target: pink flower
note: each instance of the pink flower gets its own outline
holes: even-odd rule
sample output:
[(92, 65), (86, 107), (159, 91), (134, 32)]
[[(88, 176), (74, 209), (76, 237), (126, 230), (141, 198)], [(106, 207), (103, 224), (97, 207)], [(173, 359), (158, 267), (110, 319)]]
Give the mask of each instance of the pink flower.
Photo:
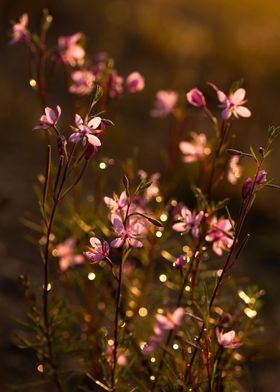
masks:
[(127, 92), (131, 93), (135, 93), (143, 90), (145, 86), (145, 81), (143, 76), (138, 72), (133, 72), (127, 77), (126, 82), (126, 88)]
[(185, 312), (184, 308), (180, 307), (176, 309), (173, 313), (167, 312), (166, 316), (161, 314), (157, 314), (156, 317), (157, 324), (160, 329), (165, 330), (171, 330), (176, 328), (181, 325), (185, 314)]
[(78, 42), (81, 39), (82, 35), (81, 33), (76, 33), (76, 34), (69, 36), (62, 36), (58, 38), (58, 45), (59, 57), (63, 64), (74, 66), (84, 63), (85, 51)]
[(104, 201), (107, 206), (111, 211), (111, 213), (115, 213), (113, 212), (119, 213), (124, 212), (125, 214), (128, 206), (128, 203), (127, 196), (125, 191), (123, 191), (120, 196), (120, 197), (116, 194), (114, 192), (113, 197), (114, 198), (104, 197)]
[(95, 77), (91, 71), (85, 70), (78, 70), (80, 71), (76, 71), (71, 74), (71, 78), (73, 82), (69, 89), (69, 92), (74, 94), (81, 95), (87, 95), (91, 93), (93, 88), (93, 82), (95, 81)]
[(149, 340), (145, 343), (143, 348), (142, 349), (142, 353), (145, 355), (149, 355), (153, 353), (157, 348), (158, 344), (162, 341), (161, 340), (156, 338), (156, 337), (153, 336), (149, 338)]
[(206, 241), (213, 242), (213, 250), (217, 255), (221, 256), (224, 251), (228, 251), (231, 247), (233, 243), (232, 232), (232, 226), (230, 220), (221, 218), (217, 221), (217, 217), (214, 217), (211, 222), (211, 227), (205, 237)]
[(101, 242), (98, 238), (94, 237), (90, 238), (90, 243), (92, 247), (90, 251), (84, 252), (83, 253), (90, 261), (92, 263), (98, 262), (108, 257), (109, 253), (109, 245), (107, 241), (105, 241)]
[(173, 111), (178, 101), (178, 93), (174, 91), (170, 90), (159, 90), (156, 95), (156, 99), (154, 103), (154, 107), (150, 112), (152, 117), (165, 117)]
[(14, 44), (18, 42), (29, 42), (30, 40), (30, 33), (27, 28), (28, 24), (28, 15), (29, 14), (25, 13), (19, 18), (19, 23), (14, 23), (12, 27), (11, 35), (12, 39), (11, 38), (10, 44)]
[(113, 214), (112, 221), (113, 227), (115, 232), (118, 237), (109, 244), (114, 248), (118, 248), (124, 245), (128, 247), (129, 246), (139, 248), (143, 246), (142, 242), (137, 239), (142, 236), (145, 230), (145, 226), (137, 221), (132, 221), (128, 220), (125, 226), (120, 218)]
[(251, 115), (251, 111), (242, 105), (247, 101), (245, 100), (244, 100), (246, 92), (244, 88), (240, 88), (235, 91), (236, 92), (230, 93), (227, 97), (222, 91), (218, 90), (217, 93), (218, 99), (221, 103), (221, 105), (219, 105), (223, 108), (222, 115), (221, 113), (222, 118), (226, 120), (230, 118), (233, 114), (236, 118), (243, 117), (250, 117)]
[(237, 340), (235, 331), (233, 330), (230, 331), (226, 333), (224, 333), (217, 328), (216, 329), (216, 335), (218, 342), (223, 348), (234, 349), (239, 348), (242, 344), (241, 342)]
[(161, 314), (156, 314), (156, 322), (153, 328), (154, 333), (147, 341), (142, 349), (143, 355), (148, 355), (154, 352), (159, 344), (161, 343), (164, 337), (165, 330), (171, 330), (175, 329), (182, 324), (185, 313), (185, 311), (182, 307), (178, 307), (173, 313), (167, 312), (166, 316)]
[(206, 106), (206, 102), (203, 94), (199, 89), (195, 88), (191, 89), (186, 95), (186, 98), (189, 103), (194, 106), (199, 107), (204, 107)]
[(207, 142), (206, 135), (202, 133), (198, 134), (194, 132), (191, 133), (192, 140), (193, 138), (192, 142), (182, 141), (179, 143), (179, 147), (181, 151), (183, 154), (183, 161), (187, 163), (190, 163), (195, 162), (204, 158), (208, 155), (209, 155), (211, 151), (209, 147), (207, 147)]
[(180, 214), (178, 218), (181, 222), (176, 223), (172, 226), (173, 230), (174, 230), (180, 233), (183, 233), (191, 231), (192, 235), (196, 238), (198, 237), (199, 232), (198, 227), (202, 219), (204, 214), (202, 210), (197, 214), (193, 213), (185, 206), (184, 205), (181, 209)]
[(116, 70), (112, 70), (109, 74), (108, 87), (109, 93), (109, 97), (113, 99), (117, 99), (122, 95), (123, 91), (123, 78), (120, 76), (118, 74)]
[(232, 184), (235, 184), (240, 176), (241, 176), (242, 170), (241, 166), (239, 164), (240, 157), (236, 155), (235, 155), (230, 158), (228, 168), (227, 177), (228, 181)]
[(62, 243), (58, 244), (52, 253), (56, 256), (60, 258), (59, 262), (59, 266), (62, 271), (66, 270), (70, 267), (74, 265), (83, 263), (84, 259), (84, 257), (83, 256), (78, 254), (74, 254), (74, 247), (75, 249), (76, 242), (75, 238), (71, 237), (70, 237)]
[(69, 140), (74, 143), (78, 143), (81, 139), (86, 138), (89, 144), (90, 144), (96, 148), (97, 147), (101, 146), (101, 143), (98, 137), (93, 134), (94, 131), (98, 129), (98, 127), (100, 127), (102, 120), (100, 117), (93, 117), (86, 125), (80, 115), (76, 114), (75, 117), (76, 131), (70, 135)]
[(44, 114), (40, 117), (39, 124), (33, 128), (35, 129), (33, 130), (42, 129), (47, 129), (56, 126), (57, 123), (59, 118), (61, 115), (61, 109), (59, 105), (57, 105), (56, 108), (57, 113), (52, 109), (50, 107), (46, 107), (45, 110), (45, 114)]

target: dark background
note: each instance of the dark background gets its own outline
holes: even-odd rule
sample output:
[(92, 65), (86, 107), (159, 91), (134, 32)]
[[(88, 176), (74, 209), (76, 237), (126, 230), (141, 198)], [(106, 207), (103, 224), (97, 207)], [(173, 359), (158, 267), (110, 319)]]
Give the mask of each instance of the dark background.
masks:
[[(37, 176), (43, 167), (44, 155), (42, 139), (31, 131), (42, 111), (34, 93), (29, 86), (28, 54), (24, 45), (8, 46), (8, 33), (11, 19), (17, 20), (24, 11), (29, 13), (31, 31), (38, 31), (42, 7), (48, 7), (55, 20), (49, 36), (49, 44), (55, 44), (57, 35), (69, 35), (82, 30), (87, 37), (87, 51), (89, 56), (100, 51), (106, 51), (113, 57), (120, 74), (126, 75), (133, 70), (139, 70), (146, 77), (146, 88), (143, 93), (133, 96), (127, 96), (115, 105), (112, 114), (116, 123), (113, 133), (105, 139), (104, 150), (114, 157), (128, 157), (131, 146), (139, 145), (139, 165), (145, 169), (160, 170), (162, 165), (161, 149), (167, 142), (168, 121), (153, 120), (148, 115), (156, 91), (161, 88), (174, 88), (183, 94), (195, 85), (205, 90), (205, 82), (211, 81), (226, 91), (234, 80), (244, 78), (249, 101), (247, 106), (252, 110), (253, 115), (250, 119), (237, 121), (234, 125), (238, 138), (237, 146), (247, 151), (250, 144), (256, 147), (264, 143), (268, 124), (280, 124), (280, 3), (274, 0), (245, 0), (234, 2), (219, 0), (198, 0), (194, 1), (174, 0), (115, 0), (91, 1), (87, 0), (33, 1), (0, 0), (1, 23), (0, 100), (0, 234), (0, 254), (1, 326), (0, 345), (1, 351), (0, 374), (1, 391), (6, 389), (5, 384), (21, 380), (25, 381), (36, 372), (34, 359), (28, 354), (15, 348), (12, 332), (15, 323), (9, 317), (22, 314), (22, 302), (17, 278), (20, 273), (27, 272), (36, 278), (41, 279), (41, 264), (35, 247), (27, 241), (22, 219), (27, 216), (37, 214), (37, 204), (33, 186)], [(279, 252), (280, 229), (279, 192), (268, 189), (260, 194), (248, 223), (248, 229), (253, 235), (236, 270), (249, 276), (250, 280), (266, 291), (262, 315), (265, 331), (257, 337), (255, 351), (260, 356), (257, 363), (248, 365), (247, 390), (258, 391), (276, 391), (280, 367), (279, 312), (280, 308), (279, 291)], [(64, 77), (58, 70), (51, 86), (50, 105), (60, 104), (65, 110), (69, 102), (67, 96), (60, 93)], [(274, 145), (274, 152), (267, 160), (266, 169), (275, 183), (280, 183), (279, 166), (279, 141)], [(195, 118), (192, 111), (186, 125), (186, 130), (204, 131), (195, 127)], [(229, 186), (224, 192), (236, 198), (240, 190), (240, 184), (235, 187)], [(116, 118), (115, 111), (121, 112)]]

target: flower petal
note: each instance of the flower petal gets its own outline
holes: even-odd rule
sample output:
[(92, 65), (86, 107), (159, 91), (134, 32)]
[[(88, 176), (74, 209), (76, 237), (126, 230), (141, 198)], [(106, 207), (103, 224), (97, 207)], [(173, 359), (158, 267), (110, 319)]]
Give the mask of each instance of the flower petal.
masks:
[(94, 129), (94, 130), (98, 128), (101, 123), (102, 120), (101, 117), (95, 117), (93, 118), (89, 121), (87, 125), (90, 129)]
[(88, 140), (89, 143), (94, 146), (97, 147), (101, 146), (101, 142), (95, 135), (87, 134), (86, 136)]
[(111, 247), (116, 248), (118, 248), (122, 246), (124, 242), (124, 239), (120, 237), (117, 238), (110, 243)]
[(101, 242), (98, 238), (94, 237), (91, 237), (90, 239), (90, 243), (93, 248), (98, 248), (96, 247), (101, 246)]
[(243, 106), (238, 106), (235, 110), (239, 116), (247, 118), (251, 116), (251, 111), (247, 108)]
[(238, 89), (232, 94), (231, 101), (236, 105), (240, 104), (244, 99), (246, 94), (246, 90), (244, 88), (240, 88)]
[(138, 248), (143, 247), (143, 246), (142, 242), (133, 238), (129, 238), (128, 241), (131, 246), (134, 247)]

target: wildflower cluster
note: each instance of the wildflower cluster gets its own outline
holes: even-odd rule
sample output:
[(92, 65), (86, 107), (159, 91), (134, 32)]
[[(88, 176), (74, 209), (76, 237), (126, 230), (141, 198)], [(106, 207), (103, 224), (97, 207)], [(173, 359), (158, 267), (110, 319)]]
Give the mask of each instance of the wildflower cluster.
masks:
[[(52, 382), (57, 391), (102, 389), (110, 392), (127, 390), (156, 391), (174, 391), (197, 390), (203, 391), (236, 390), (240, 373), (236, 372), (236, 364), (245, 361), (246, 347), (257, 324), (255, 320), (264, 291), (248, 287), (241, 288), (229, 274), (250, 237), (243, 235), (244, 223), (259, 191), (270, 185), (264, 165), (272, 143), (280, 133), (277, 127), (270, 128), (267, 145), (255, 153), (253, 149), (248, 153), (233, 149), (230, 125), (235, 126), (238, 119), (251, 117), (251, 113), (246, 104), (244, 87), (232, 88), (227, 95), (214, 85), (210, 85), (216, 105), (210, 108), (204, 93), (195, 87), (185, 92), (184, 100), (179, 99), (179, 93), (173, 90), (159, 90), (149, 113), (153, 119), (171, 117), (170, 141), (162, 171), (168, 175), (139, 170), (132, 158), (125, 162), (106, 156), (106, 147), (103, 136), (115, 123), (105, 117), (113, 100), (118, 99), (125, 93), (141, 92), (145, 86), (144, 77), (136, 70), (125, 78), (121, 77), (107, 53), (99, 53), (92, 59), (88, 59), (83, 33), (59, 37), (55, 48), (47, 52), (45, 34), (36, 36), (28, 30), (28, 15), (24, 14), (12, 27), (10, 44), (24, 43), (41, 59), (36, 65), (40, 80), (31, 75), (39, 96), (43, 112), (33, 130), (43, 130), (48, 141), (46, 168), (39, 194), (39, 203), (42, 216), (39, 244), (43, 260), (42, 302), (33, 302), (32, 284), (22, 277), (28, 309), (26, 325), (33, 331), (33, 339), (22, 338), (26, 348), (34, 348), (46, 382)], [(70, 76), (65, 88), (79, 103), (72, 112), (72, 122), (65, 127), (67, 109), (49, 104), (44, 61), (57, 62)], [(255, 173), (245, 180), (240, 188), (240, 213), (233, 219), (229, 211), (229, 200), (224, 197), (226, 181), (237, 186), (243, 175), (245, 158), (255, 163)], [(208, 129), (185, 133), (185, 115), (190, 110), (197, 110), (210, 121)], [(181, 168), (187, 169), (196, 166), (198, 177), (189, 184), (185, 178), (177, 179), (174, 173)], [(45, 11), (41, 29), (46, 33), (53, 19)], [(190, 185), (181, 201), (176, 189), (179, 184)], [(87, 180), (94, 185), (86, 198), (84, 184)], [(174, 131), (179, 123), (183, 125), (179, 134)], [(59, 262), (54, 272), (52, 257)], [(85, 182), (84, 172), (91, 170)]]

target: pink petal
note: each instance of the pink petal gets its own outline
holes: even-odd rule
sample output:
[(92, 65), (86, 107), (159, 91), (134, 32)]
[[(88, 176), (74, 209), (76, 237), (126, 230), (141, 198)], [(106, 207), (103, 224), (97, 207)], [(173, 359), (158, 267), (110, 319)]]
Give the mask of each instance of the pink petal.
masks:
[(157, 322), (160, 324), (160, 327), (168, 330), (171, 329), (173, 329), (173, 325), (174, 326), (172, 322), (165, 316), (160, 314), (157, 314), (156, 317)]
[(232, 114), (232, 112), (228, 109), (224, 109), (221, 114), (221, 117), (226, 120), (230, 118)]
[(75, 117), (75, 122), (76, 126), (80, 129), (80, 128), (83, 124), (83, 121), (80, 115), (78, 114), (76, 114)]
[(117, 208), (118, 206), (118, 205), (114, 200), (114, 199), (108, 197), (104, 197), (104, 201), (108, 208), (109, 207), (110, 209)]
[(186, 224), (182, 222), (177, 222), (179, 223), (175, 223), (172, 227), (174, 231), (175, 230), (177, 232), (185, 232), (186, 230)]
[(188, 154), (193, 154), (195, 153), (195, 149), (193, 145), (194, 144), (190, 144), (192, 143), (185, 141), (183, 141), (179, 143), (179, 147), (182, 153), (187, 155)]
[(84, 262), (84, 258), (83, 256), (78, 254), (79, 255), (75, 255), (74, 254), (73, 259), (74, 264), (80, 264)]
[(204, 211), (200, 211), (196, 216), (194, 220), (196, 224), (200, 223), (204, 215)]
[(97, 147), (101, 146), (101, 141), (94, 135), (88, 134), (86, 135), (89, 143), (94, 146)]
[(223, 251), (222, 250), (220, 246), (220, 241), (215, 241), (213, 244), (213, 250), (218, 256), (222, 256)]
[(218, 92), (217, 90), (217, 95), (218, 99), (221, 103), (225, 103), (228, 98), (227, 97), (224, 93), (225, 92), (223, 92), (219, 90)]
[(69, 44), (72, 43), (70, 44), (74, 44), (78, 41), (79, 41), (82, 35), (83, 34), (79, 32), (74, 34), (71, 36), (67, 37), (65, 37), (69, 39)]
[(103, 259), (104, 258), (102, 254), (98, 253), (87, 252), (83, 252), (84, 256), (88, 259), (90, 260), (90, 262), (94, 263), (99, 261)]
[(57, 117), (56, 122), (58, 119), (61, 115), (61, 108), (58, 104), (56, 107), (57, 111)]
[(120, 196), (119, 201), (121, 203), (118, 203), (122, 206), (125, 206), (127, 203), (127, 196), (125, 191), (123, 191)]
[(91, 237), (90, 239), (90, 243), (93, 248), (95, 248), (99, 246), (101, 246), (101, 242), (98, 238), (94, 237)]
[(95, 117), (91, 119), (88, 123), (89, 124), (87, 124), (90, 129), (97, 129), (101, 123), (102, 120), (101, 117)]
[(117, 234), (121, 234), (124, 230), (124, 226), (121, 220), (115, 217), (114, 217), (113, 221), (112, 224), (113, 222), (113, 227), (115, 231)]
[(131, 246), (134, 247), (138, 248), (143, 247), (143, 245), (141, 241), (131, 238), (129, 238), (128, 241)]
[(83, 137), (79, 132), (75, 132), (71, 134), (69, 138), (69, 141), (73, 143), (78, 143), (81, 139)]
[(246, 93), (245, 89), (241, 88), (239, 88), (239, 89), (235, 91), (231, 97), (231, 101), (236, 105), (237, 105), (242, 101), (244, 100)]
[(124, 239), (120, 237), (118, 238), (117, 238), (110, 243), (111, 247), (116, 248), (118, 248), (122, 246), (124, 242)]
[(239, 116), (247, 118), (251, 116), (251, 111), (245, 107), (243, 106), (238, 106), (235, 110)]
[(172, 319), (175, 325), (178, 326), (180, 325), (185, 314), (185, 310), (181, 307), (178, 308), (174, 311), (172, 315)]
[(45, 110), (46, 118), (49, 124), (54, 124), (56, 120), (56, 116), (54, 111), (50, 107), (46, 107)]

